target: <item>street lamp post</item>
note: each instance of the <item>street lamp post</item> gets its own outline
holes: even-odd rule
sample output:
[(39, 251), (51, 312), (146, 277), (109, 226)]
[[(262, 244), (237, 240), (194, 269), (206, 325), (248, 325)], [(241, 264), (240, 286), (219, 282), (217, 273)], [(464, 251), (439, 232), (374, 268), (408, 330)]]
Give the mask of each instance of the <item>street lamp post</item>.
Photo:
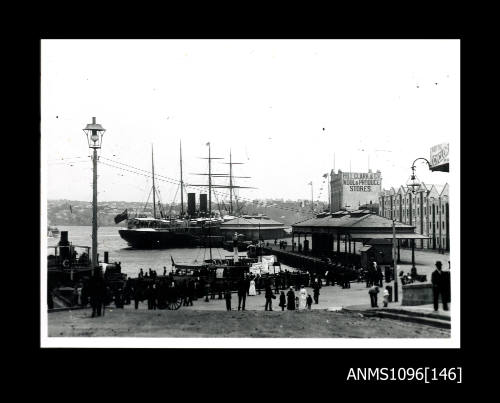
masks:
[(412, 193), (415, 194), (416, 191), (420, 186), (421, 185), (418, 179), (415, 174), (415, 170), (416, 168), (415, 163), (419, 160), (424, 160), (428, 165), (430, 168), (430, 163), (426, 158), (420, 157), (416, 159), (415, 159), (411, 167), (412, 171), (412, 174), (408, 182), (407, 181), (407, 186), (410, 188)]
[(93, 210), (92, 227), (92, 256), (91, 260), (92, 274), (94, 273), (94, 269), (98, 268), (98, 257), (97, 224), (97, 153), (97, 149), (100, 149), (102, 145), (102, 138), (105, 130), (101, 125), (96, 123), (96, 118), (93, 116), (91, 124), (87, 124), (83, 130), (87, 138), (89, 148), (93, 149), (93, 154), (92, 158), (93, 164), (93, 199), (92, 206)]

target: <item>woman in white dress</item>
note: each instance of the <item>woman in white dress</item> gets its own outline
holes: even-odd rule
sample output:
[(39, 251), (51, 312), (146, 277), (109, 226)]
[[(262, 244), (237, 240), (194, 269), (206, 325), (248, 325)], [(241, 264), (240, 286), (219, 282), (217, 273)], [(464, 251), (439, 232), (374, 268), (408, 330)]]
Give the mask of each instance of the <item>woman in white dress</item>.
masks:
[(255, 296), (256, 294), (256, 290), (255, 281), (253, 278), (250, 282), (249, 292), (249, 296)]
[(306, 306), (307, 292), (303, 285), (302, 285), (299, 292), (299, 309), (302, 310), (306, 308)]

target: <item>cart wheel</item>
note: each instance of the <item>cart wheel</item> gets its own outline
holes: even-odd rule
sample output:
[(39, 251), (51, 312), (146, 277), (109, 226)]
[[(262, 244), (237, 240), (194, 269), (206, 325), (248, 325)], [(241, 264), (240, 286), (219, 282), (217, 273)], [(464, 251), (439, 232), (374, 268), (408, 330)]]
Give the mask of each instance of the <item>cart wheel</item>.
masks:
[(169, 301), (167, 307), (170, 310), (177, 310), (181, 307), (182, 303), (182, 298), (178, 297), (177, 299), (173, 301)]

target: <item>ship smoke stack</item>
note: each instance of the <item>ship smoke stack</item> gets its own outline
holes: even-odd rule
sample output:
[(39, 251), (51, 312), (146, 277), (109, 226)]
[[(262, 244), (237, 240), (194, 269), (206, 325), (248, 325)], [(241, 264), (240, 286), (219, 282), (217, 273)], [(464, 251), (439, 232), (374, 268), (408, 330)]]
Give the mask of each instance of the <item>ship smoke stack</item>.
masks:
[(65, 246), (69, 245), (68, 236), (68, 231), (61, 231), (60, 238), (60, 240), (58, 244), (60, 246)]
[(68, 240), (68, 231), (61, 231), (60, 240), (58, 244), (59, 245), (61, 260), (63, 261), (67, 259), (69, 259), (70, 255), (70, 247), (69, 249), (70, 244)]
[(200, 194), (200, 212), (203, 213), (207, 213), (208, 209), (207, 208), (207, 194)]
[(196, 205), (195, 194), (196, 193), (187, 193), (188, 199), (187, 214), (190, 216), (194, 216), (195, 214), (196, 208), (195, 203)]

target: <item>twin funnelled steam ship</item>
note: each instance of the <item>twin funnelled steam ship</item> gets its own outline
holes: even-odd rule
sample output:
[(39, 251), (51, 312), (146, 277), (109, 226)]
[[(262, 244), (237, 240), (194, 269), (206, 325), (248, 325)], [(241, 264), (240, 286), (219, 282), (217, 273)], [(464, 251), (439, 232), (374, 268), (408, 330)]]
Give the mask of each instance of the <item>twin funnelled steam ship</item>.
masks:
[[(180, 181), (181, 193), (181, 214), (177, 217), (167, 217), (161, 210), (158, 219), (156, 204), (156, 195), (153, 151), (152, 154), (152, 174), (153, 216), (147, 216), (129, 217), (127, 210), (115, 217), (115, 224), (127, 219), (127, 228), (118, 230), (120, 235), (131, 247), (143, 249), (203, 246), (222, 246), (223, 238), (220, 234), (220, 225), (224, 220), (214, 216), (211, 211), (211, 199), (210, 194), (212, 185), (210, 173), (211, 169), (210, 145), (209, 148), (209, 181), (208, 185), (209, 191), (209, 203), (205, 194), (200, 194), (200, 208), (198, 212), (195, 211), (195, 193), (188, 193), (188, 211), (184, 213), (182, 167), (182, 149), (180, 149), (180, 169), (181, 177)], [(207, 186), (205, 185), (190, 185), (194, 186)]]
[(143, 249), (180, 247), (207, 246), (220, 246), (222, 242), (222, 238), (220, 235), (220, 223), (223, 221), (218, 219), (200, 218), (194, 220), (186, 219), (177, 219), (173, 220), (159, 219), (152, 217), (146, 217), (142, 218), (131, 218), (127, 220), (127, 229), (118, 230), (120, 235), (131, 247)]
[[(203, 173), (197, 175), (208, 175), (208, 185), (189, 185), (194, 186), (208, 187), (208, 202), (206, 194), (200, 194), (199, 210), (196, 210), (195, 193), (188, 193), (187, 212), (184, 212), (182, 166), (182, 150), (180, 150), (180, 166), (181, 212), (178, 217), (169, 217), (160, 210), (160, 219), (157, 215), (153, 152), (152, 156), (152, 176), (153, 214), (148, 216), (129, 217), (127, 210), (115, 217), (115, 224), (127, 219), (127, 228), (119, 230), (120, 235), (130, 246), (141, 249), (202, 246), (215, 247), (223, 246), (224, 241), (231, 241), (235, 232), (241, 235), (245, 241), (282, 238), (285, 234), (285, 226), (264, 216), (232, 216), (233, 188), (249, 188), (244, 186), (235, 186), (232, 178), (249, 178), (233, 176), (232, 165), (242, 163), (232, 162), (231, 153), (229, 160), (230, 169), (228, 174), (214, 174), (211, 170), (211, 160), (220, 158), (211, 157), (210, 150), (210, 143), (208, 143), (208, 158), (209, 167), (208, 174)], [(228, 216), (215, 216), (211, 210), (211, 193), (213, 188), (229, 188), (230, 203)], [(229, 186), (212, 184), (212, 177), (229, 177)]]

